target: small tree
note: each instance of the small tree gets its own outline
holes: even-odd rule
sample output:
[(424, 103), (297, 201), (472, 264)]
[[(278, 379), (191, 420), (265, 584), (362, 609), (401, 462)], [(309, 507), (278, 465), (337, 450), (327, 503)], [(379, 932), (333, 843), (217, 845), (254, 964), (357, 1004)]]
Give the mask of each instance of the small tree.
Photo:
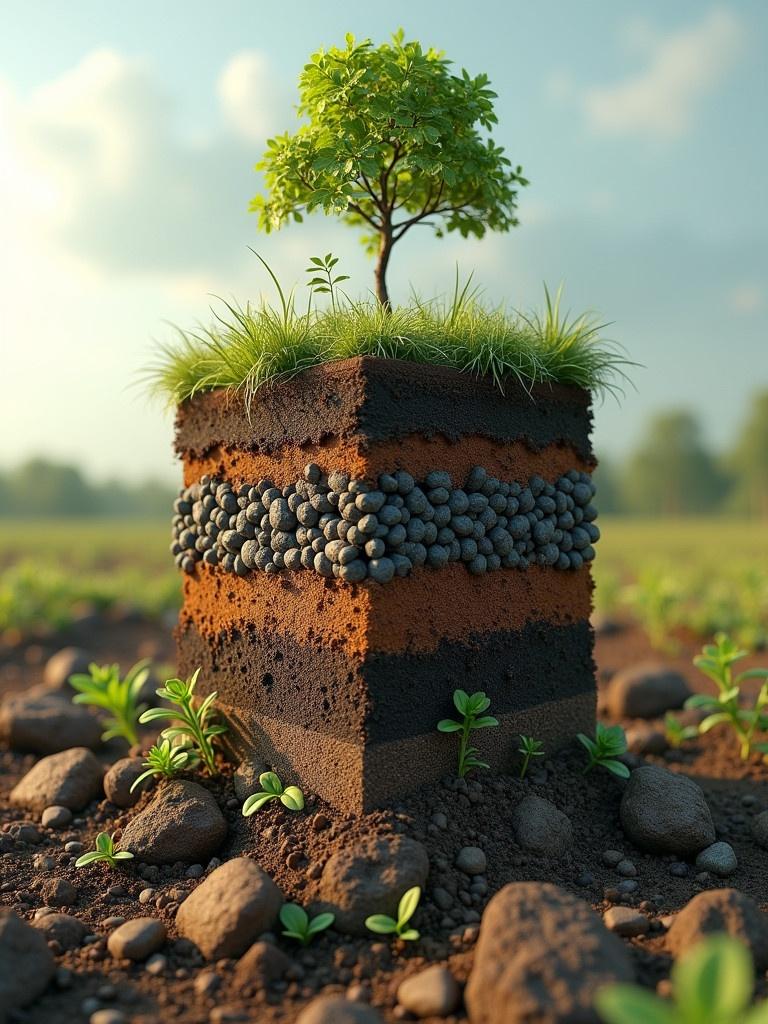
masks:
[(376, 49), (369, 39), (357, 44), (351, 34), (346, 35), (346, 48), (317, 52), (301, 73), (299, 115), (307, 119), (292, 136), (289, 132), (268, 141), (268, 150), (256, 168), (264, 171), (269, 195), (254, 197), (250, 207), (259, 213), (259, 226), (268, 232), (317, 208), (339, 215), (345, 223), (366, 229), (363, 242), (368, 252), (376, 255), (376, 294), (382, 305), (389, 306), (386, 275), (393, 246), (416, 224), (432, 225), (438, 238), (447, 230), (482, 238), (487, 230), (506, 231), (516, 225), (516, 187), (528, 184), (519, 166), (513, 169), (502, 148), (481, 132), (497, 122), (487, 75), (451, 74), (448, 61), (436, 49), (423, 50), (418, 42), (405, 42), (402, 30)]

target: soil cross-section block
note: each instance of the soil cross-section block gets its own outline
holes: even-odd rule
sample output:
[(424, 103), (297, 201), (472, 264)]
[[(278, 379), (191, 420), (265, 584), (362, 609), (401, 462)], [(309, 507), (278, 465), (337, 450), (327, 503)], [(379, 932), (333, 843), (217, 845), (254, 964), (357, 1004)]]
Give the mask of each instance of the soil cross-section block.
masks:
[[(209, 393), (183, 404), (177, 416), (177, 449), (183, 460), (186, 490), (176, 506), (174, 554), (186, 573), (178, 639), (180, 671), (187, 675), (201, 665), (200, 693), (216, 690), (239, 756), (254, 756), (276, 768), (285, 782), (297, 783), (346, 811), (364, 812), (456, 769), (458, 737), (436, 732), (437, 720), (454, 715), (453, 690), (486, 691), (500, 726), (472, 733), (483, 759), (499, 770), (512, 770), (521, 733), (543, 740), (548, 750), (594, 728), (595, 686), (592, 656), (590, 562), (598, 532), (593, 522), (589, 395), (580, 389), (555, 385), (527, 390), (512, 380), (501, 390), (491, 381), (444, 368), (362, 357), (315, 367), (257, 393), (248, 404), (242, 394)], [(375, 507), (384, 500), (391, 517)]]

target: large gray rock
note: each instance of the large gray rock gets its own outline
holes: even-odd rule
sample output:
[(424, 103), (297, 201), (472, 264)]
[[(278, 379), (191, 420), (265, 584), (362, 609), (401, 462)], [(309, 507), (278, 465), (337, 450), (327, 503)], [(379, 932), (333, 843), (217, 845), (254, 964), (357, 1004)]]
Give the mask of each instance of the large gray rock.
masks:
[(715, 934), (725, 933), (740, 941), (750, 949), (756, 967), (760, 972), (768, 968), (768, 917), (752, 898), (735, 889), (716, 889), (703, 892), (694, 897), (675, 917), (666, 937), (668, 949), (675, 956), (679, 956), (704, 939)]
[(5, 1020), (5, 1013), (25, 1006), (32, 1002), (45, 990), (55, 971), (55, 960), (44, 935), (32, 927), (10, 910), (1, 907), (0, 912), (0, 1023)]
[(700, 787), (690, 779), (656, 766), (644, 766), (632, 772), (621, 801), (620, 814), (623, 831), (641, 849), (659, 853), (669, 853), (684, 857), (693, 856), (715, 842), (715, 831), (711, 813)]
[(177, 913), (176, 924), (180, 934), (194, 942), (208, 959), (240, 956), (264, 932), (268, 931), (276, 921), (283, 901), (282, 894), (271, 878), (253, 861), (245, 856), (228, 861), (214, 870), (181, 905)]
[(668, 711), (681, 708), (691, 693), (686, 679), (676, 670), (662, 663), (644, 662), (619, 671), (611, 678), (606, 701), (608, 711), (612, 718), (656, 718)]
[(532, 794), (525, 797), (512, 811), (511, 822), (516, 842), (525, 850), (548, 858), (560, 858), (573, 846), (573, 831), (570, 819), (553, 804), (547, 800)]
[(370, 935), (365, 925), (366, 918), (374, 914), (396, 915), (398, 904), (404, 892), (415, 886), (424, 886), (429, 870), (428, 856), (423, 846), (411, 838), (399, 835), (367, 836), (333, 854), (326, 863), (321, 876), (318, 891), (320, 909), (335, 913), (335, 927), (337, 931), (354, 935)]
[(137, 814), (124, 830), (121, 841), (122, 848), (134, 854), (136, 859), (152, 864), (170, 864), (180, 861), (190, 863), (204, 863), (215, 854), (225, 837), (227, 830), (226, 822), (214, 797), (203, 787), (191, 781), (171, 781), (161, 785), (151, 802)]
[(76, 746), (95, 748), (101, 743), (102, 727), (95, 715), (82, 706), (73, 704), (69, 696), (43, 686), (37, 686), (23, 692), (9, 695), (3, 699), (0, 705), (0, 742), (15, 750), (24, 751), (40, 754), (51, 754)]
[(52, 805), (63, 806), (72, 811), (79, 811), (92, 800), (100, 796), (103, 789), (103, 767), (91, 751), (83, 747), (77, 747), (41, 758), (11, 791), (11, 802), (19, 806), (41, 811)]
[(622, 941), (610, 933), (585, 903), (553, 884), (533, 882), (509, 883), (491, 899), (484, 912), (472, 970), (465, 992), (465, 1002), (471, 1024), (593, 1024), (600, 1020), (593, 1008), (594, 992), (602, 985), (614, 982), (629, 982), (634, 978), (631, 961)]
[(325, 995), (317, 997), (303, 1009), (296, 1019), (296, 1024), (383, 1024), (383, 1019), (375, 1009), (365, 1004), (351, 1001), (342, 996), (336, 995)]
[(74, 674), (89, 674), (89, 665), (97, 660), (90, 652), (78, 647), (70, 646), (59, 650), (47, 660), (44, 670), (44, 682), (46, 686), (55, 689), (62, 690), (70, 696), (75, 692), (69, 685), (69, 677)]

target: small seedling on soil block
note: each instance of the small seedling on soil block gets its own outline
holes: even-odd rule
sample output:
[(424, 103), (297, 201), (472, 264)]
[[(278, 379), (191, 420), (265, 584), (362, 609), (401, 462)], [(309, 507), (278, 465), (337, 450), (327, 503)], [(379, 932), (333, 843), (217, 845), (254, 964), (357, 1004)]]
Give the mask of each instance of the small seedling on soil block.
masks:
[(149, 751), (143, 764), (146, 769), (134, 782), (130, 788), (131, 792), (141, 784), (146, 778), (154, 776), (162, 776), (170, 778), (186, 767), (190, 767), (197, 762), (197, 756), (186, 747), (173, 746), (170, 739), (162, 739), (160, 743), (153, 745)]
[[(718, 692), (717, 696), (696, 694), (686, 701), (686, 708), (696, 708), (712, 712), (699, 724), (699, 733), (704, 734), (718, 724), (729, 724), (736, 734), (742, 760), (748, 759), (753, 748), (768, 755), (768, 743), (753, 744), (754, 734), (758, 731), (768, 731), (768, 668), (756, 668), (747, 670), (734, 677), (731, 666), (749, 653), (739, 648), (725, 633), (718, 633), (715, 637), (715, 644), (704, 645), (702, 654), (693, 659), (696, 667), (715, 682)], [(765, 680), (752, 708), (741, 708), (741, 683), (751, 679)]]
[(309, 258), (312, 265), (306, 269), (306, 273), (312, 275), (311, 280), (307, 283), (313, 294), (329, 294), (334, 312), (336, 311), (335, 287), (339, 284), (350, 279), (348, 275), (333, 275), (333, 269), (339, 261), (332, 253), (328, 253), (324, 258), (314, 257)]
[(141, 715), (139, 721), (144, 724), (163, 719), (169, 719), (177, 723), (163, 730), (161, 737), (170, 741), (179, 738), (190, 744), (210, 775), (217, 775), (213, 740), (227, 731), (227, 727), (222, 724), (211, 724), (210, 720), (215, 713), (212, 706), (218, 696), (215, 691), (204, 700), (198, 709), (193, 708), (193, 693), (200, 671), (199, 667), (189, 680), (185, 681), (177, 678), (167, 681), (164, 687), (159, 688), (156, 692), (159, 697), (175, 705), (173, 709), (161, 708), (153, 708), (146, 711)]
[(674, 999), (672, 1003), (638, 986), (622, 984), (608, 986), (599, 991), (596, 998), (596, 1007), (604, 1024), (727, 1024), (768, 1024), (768, 1001), (748, 1009), (754, 986), (754, 969), (749, 953), (742, 943), (726, 935), (718, 935), (697, 945), (674, 965), (671, 976)]
[(680, 747), (685, 741), (695, 738), (698, 734), (698, 730), (696, 726), (686, 726), (671, 712), (666, 714), (664, 722), (665, 737), (670, 746), (676, 749)]
[(378, 934), (394, 934), (403, 941), (414, 941), (419, 939), (420, 934), (417, 930), (407, 927), (408, 923), (417, 909), (421, 895), (421, 890), (418, 886), (407, 890), (401, 898), (398, 907), (398, 916), (396, 920), (386, 915), (381, 914), (369, 916), (365, 922), (367, 929)]
[(438, 730), (445, 733), (461, 733), (459, 752), (458, 775), (463, 778), (471, 768), (489, 768), (488, 764), (477, 759), (478, 749), (469, 745), (470, 730), (498, 726), (496, 717), (482, 715), (490, 707), (490, 701), (482, 690), (471, 695), (458, 688), (453, 695), (454, 705), (462, 716), (462, 721), (443, 719), (437, 725)]
[(93, 863), (102, 862), (108, 863), (110, 867), (116, 867), (119, 861), (133, 859), (133, 853), (116, 849), (113, 836), (105, 832), (100, 832), (96, 838), (95, 849), (84, 854), (76, 860), (75, 867), (80, 868)]
[(616, 759), (627, 751), (627, 745), (624, 731), (620, 725), (606, 726), (597, 722), (594, 740), (582, 733), (577, 734), (577, 738), (587, 750), (589, 755), (589, 760), (584, 770), (585, 774), (596, 766), (601, 766), (617, 776), (623, 778), (628, 778), (630, 773), (626, 765)]
[(284, 927), (282, 933), (284, 937), (296, 939), (304, 946), (308, 945), (316, 935), (330, 927), (335, 919), (335, 915), (327, 912), (318, 915), (311, 919), (303, 908), (297, 904), (285, 904), (281, 909), (279, 914), (280, 920)]
[(149, 663), (145, 660), (135, 664), (122, 680), (118, 664), (100, 666), (94, 663), (89, 666), (90, 675), (76, 674), (69, 677), (69, 684), (79, 692), (72, 698), (74, 703), (85, 704), (104, 709), (111, 715), (104, 721), (108, 727), (101, 737), (105, 741), (120, 736), (131, 745), (138, 744), (137, 725), (145, 705), (138, 705), (138, 699), (149, 673)]
[(278, 776), (273, 772), (264, 772), (259, 777), (262, 790), (248, 797), (243, 805), (242, 812), (244, 816), (249, 816), (270, 801), (277, 799), (289, 810), (298, 811), (304, 809), (304, 795), (300, 788), (294, 785), (284, 787)]
[(543, 742), (532, 737), (525, 736), (521, 734), (520, 737), (521, 745), (517, 751), (523, 755), (523, 760), (520, 773), (520, 778), (523, 779), (526, 774), (532, 757), (543, 757), (545, 753), (543, 747)]

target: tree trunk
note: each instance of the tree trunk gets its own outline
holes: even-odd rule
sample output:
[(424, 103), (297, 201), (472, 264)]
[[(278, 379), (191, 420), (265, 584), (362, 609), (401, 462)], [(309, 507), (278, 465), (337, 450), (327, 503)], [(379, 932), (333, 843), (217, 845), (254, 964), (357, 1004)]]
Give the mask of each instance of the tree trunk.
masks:
[(375, 272), (376, 290), (378, 301), (387, 310), (392, 309), (386, 282), (386, 273), (393, 244), (391, 228), (387, 227), (381, 232), (378, 256)]

